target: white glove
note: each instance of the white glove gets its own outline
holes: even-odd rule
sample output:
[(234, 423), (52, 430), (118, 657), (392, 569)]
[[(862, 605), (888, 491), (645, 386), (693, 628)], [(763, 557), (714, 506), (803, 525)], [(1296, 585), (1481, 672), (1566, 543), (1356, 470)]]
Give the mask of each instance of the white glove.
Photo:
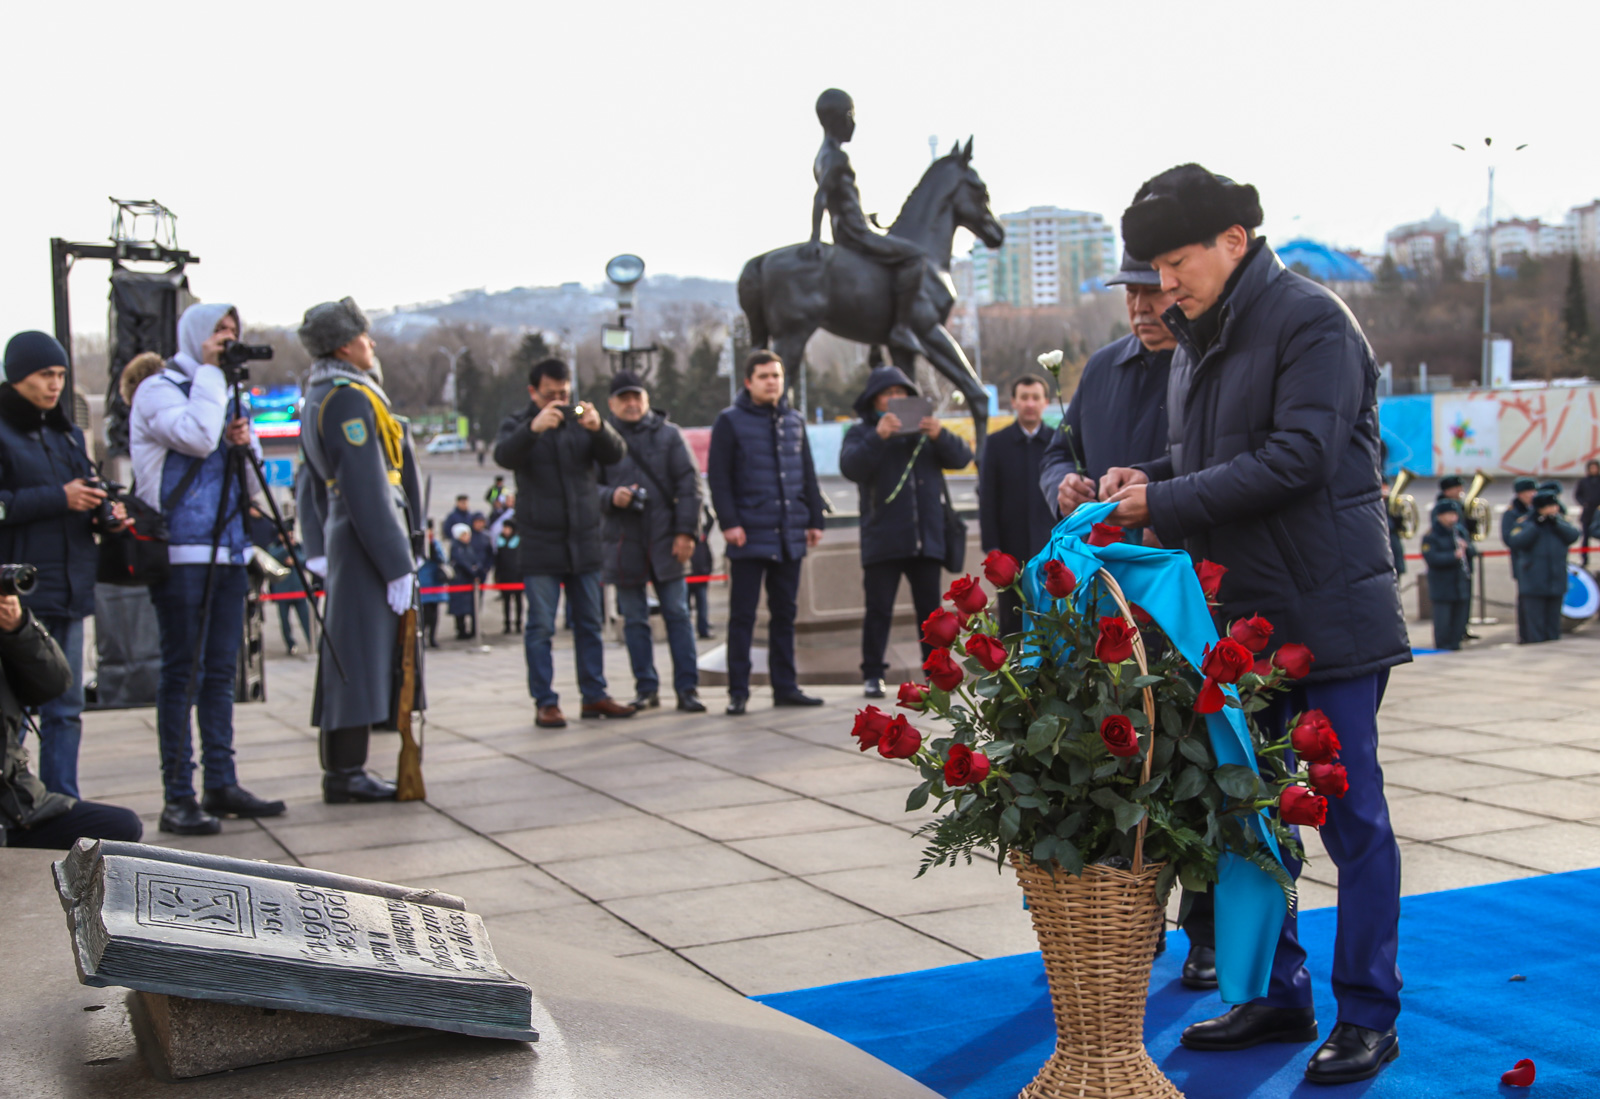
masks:
[(307, 571), (317, 576), (325, 579), (327, 575), (327, 560), (326, 556), (318, 556), (304, 560), (304, 565)]
[(395, 614), (402, 615), (410, 608), (415, 578), (415, 574), (407, 573), (402, 577), (387, 584), (387, 602)]

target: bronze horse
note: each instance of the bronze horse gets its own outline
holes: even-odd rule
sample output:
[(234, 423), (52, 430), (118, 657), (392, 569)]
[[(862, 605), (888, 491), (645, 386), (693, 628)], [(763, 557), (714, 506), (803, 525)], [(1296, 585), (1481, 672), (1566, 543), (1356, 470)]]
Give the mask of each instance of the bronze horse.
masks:
[[(805, 245), (791, 245), (754, 257), (745, 265), (738, 282), (738, 297), (749, 324), (753, 347), (773, 349), (791, 370), (801, 359), (807, 342), (818, 328), (872, 347), (872, 362), (881, 362), (893, 314), (891, 273), (857, 252), (825, 244), (813, 259)], [(979, 449), (986, 435), (988, 397), (971, 365), (945, 325), (957, 297), (949, 273), (955, 228), (966, 228), (992, 249), (1004, 243), (1004, 229), (990, 209), (987, 187), (971, 166), (972, 139), (930, 165), (905, 203), (888, 234), (916, 243), (927, 256), (924, 284), (911, 323), (926, 350), (931, 365), (963, 394), (972, 416)], [(914, 365), (910, 354), (892, 348), (893, 362), (911, 375)]]

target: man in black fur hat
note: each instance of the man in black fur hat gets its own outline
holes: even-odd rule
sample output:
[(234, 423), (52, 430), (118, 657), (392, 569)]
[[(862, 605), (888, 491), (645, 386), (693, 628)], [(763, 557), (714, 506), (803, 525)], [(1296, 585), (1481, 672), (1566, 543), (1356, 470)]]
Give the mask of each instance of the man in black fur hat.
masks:
[[(1338, 1022), (1305, 1068), (1315, 1084), (1368, 1079), (1397, 1056), (1400, 976), (1397, 966), (1400, 866), (1376, 755), (1376, 715), (1391, 667), (1412, 659), (1394, 576), (1381, 489), (1374, 356), (1358, 325), (1335, 294), (1286, 268), (1255, 230), (1264, 220), (1257, 190), (1189, 164), (1166, 171), (1143, 184), (1122, 219), (1123, 240), (1132, 257), (1152, 263), (1176, 303), (1163, 317), (1179, 341), (1169, 370), (1169, 452), (1160, 460), (1108, 471), (1099, 484), (1101, 498), (1118, 502), (1112, 520), (1126, 526), (1152, 526), (1162, 543), (1228, 567), (1219, 592), (1223, 622), (1259, 614), (1275, 626), (1274, 641), (1307, 645), (1316, 667), (1261, 716), (1273, 736), (1292, 713), (1321, 709), (1339, 734), (1349, 790), (1329, 800), (1321, 840), (1339, 871), (1339, 916), (1333, 976)], [(1266, 1042), (1311, 1042), (1319, 1035), (1294, 912), (1285, 916), (1266, 996), (1186, 1029), (1182, 1042), (1193, 1049), (1235, 1050)], [(1299, 861), (1286, 857), (1290, 873), (1299, 874)]]

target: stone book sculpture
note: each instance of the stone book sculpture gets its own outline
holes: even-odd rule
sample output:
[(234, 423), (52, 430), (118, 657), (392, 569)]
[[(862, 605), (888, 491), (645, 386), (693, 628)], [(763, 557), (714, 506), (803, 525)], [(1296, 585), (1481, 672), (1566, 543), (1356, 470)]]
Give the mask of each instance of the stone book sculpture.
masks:
[(312, 870), (112, 841), (81, 840), (54, 868), (56, 885), (68, 918), (80, 981), (93, 986), (121, 985), (145, 992), (244, 1005), (360, 1018), (486, 1037), (533, 1041), (531, 988), (513, 979), (497, 962), (481, 919), (465, 910), (460, 898)]

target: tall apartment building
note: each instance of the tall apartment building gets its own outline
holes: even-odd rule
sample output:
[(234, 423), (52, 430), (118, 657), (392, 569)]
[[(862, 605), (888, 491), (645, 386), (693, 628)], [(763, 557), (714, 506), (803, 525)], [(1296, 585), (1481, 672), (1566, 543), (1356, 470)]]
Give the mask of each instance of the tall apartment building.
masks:
[(1115, 231), (1099, 213), (1042, 206), (999, 216), (1007, 234), (1003, 247), (993, 251), (979, 241), (972, 249), (974, 295), (979, 304), (1004, 303), (1024, 307), (1055, 305), (1070, 299), (1091, 281), (1111, 277), (1121, 263)]
[(1585, 205), (1572, 208), (1567, 215), (1567, 224), (1572, 227), (1574, 248), (1584, 259), (1593, 259), (1600, 255), (1600, 198)]
[(1445, 260), (1460, 256), (1462, 243), (1459, 224), (1436, 209), (1432, 216), (1424, 220), (1397, 226), (1386, 233), (1385, 250), (1398, 266), (1409, 268), (1426, 277), (1436, 277), (1441, 271)]
[[(1579, 212), (1574, 210), (1563, 223), (1545, 223), (1538, 219), (1503, 219), (1495, 223), (1490, 239), (1496, 268), (1515, 267), (1527, 259), (1566, 255), (1578, 250), (1579, 228), (1574, 216)], [(1470, 277), (1481, 278), (1483, 273), (1484, 235), (1482, 228), (1477, 228), (1471, 235), (1467, 251), (1467, 272)]]

